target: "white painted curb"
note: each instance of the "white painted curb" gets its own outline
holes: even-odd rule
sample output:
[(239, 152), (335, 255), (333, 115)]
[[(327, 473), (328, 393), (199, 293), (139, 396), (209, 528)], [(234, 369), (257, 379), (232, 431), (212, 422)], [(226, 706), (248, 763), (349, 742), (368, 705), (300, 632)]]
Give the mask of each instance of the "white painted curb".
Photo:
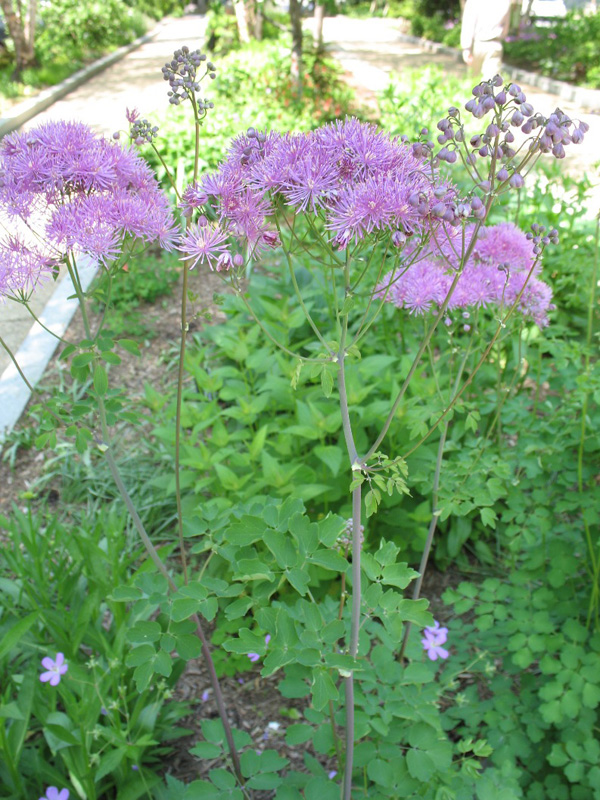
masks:
[[(15, 355), (16, 360), (30, 384), (35, 386), (42, 376), (58, 345), (57, 337), (62, 337), (66, 331), (73, 316), (79, 305), (70, 276), (66, 274), (60, 281), (39, 319), (42, 324), (53, 333), (48, 332), (38, 322), (34, 322), (25, 340)], [(0, 446), (19, 419), (32, 394), (12, 362), (0, 376)], [(87, 290), (97, 272), (97, 264), (88, 258), (81, 258), (78, 262), (78, 269), (83, 290)]]

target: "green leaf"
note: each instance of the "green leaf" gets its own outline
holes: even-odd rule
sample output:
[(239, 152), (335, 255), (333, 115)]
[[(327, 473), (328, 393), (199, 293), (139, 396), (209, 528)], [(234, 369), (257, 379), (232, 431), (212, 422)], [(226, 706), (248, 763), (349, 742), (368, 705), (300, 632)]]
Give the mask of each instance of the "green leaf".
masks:
[(156, 651), (153, 646), (149, 644), (143, 644), (143, 645), (133, 648), (126, 658), (126, 665), (129, 667), (142, 665), (152, 660)]
[(222, 749), (216, 744), (206, 741), (204, 742), (199, 742), (192, 748), (188, 751), (193, 755), (201, 759), (212, 759), (220, 757), (222, 754)]
[(108, 377), (105, 369), (100, 363), (95, 363), (93, 375), (93, 383), (96, 393), (100, 396), (104, 396), (108, 389)]
[(294, 544), (287, 535), (273, 530), (268, 530), (263, 537), (264, 543), (274, 556), (278, 566), (284, 569), (296, 566), (298, 559), (298, 553)]
[(2, 637), (0, 644), (0, 660), (13, 649), (34, 624), (38, 617), (38, 612), (35, 611), (16, 622)]
[(332, 394), (334, 382), (333, 377), (330, 371), (327, 367), (323, 367), (321, 374), (321, 384), (323, 392), (326, 398), (329, 398)]
[(287, 727), (285, 738), (287, 745), (292, 746), (302, 744), (308, 741), (312, 738), (313, 730), (312, 726), (301, 723), (299, 724), (293, 724)]
[(89, 365), (93, 361), (94, 357), (94, 353), (90, 352), (87, 352), (76, 355), (72, 360), (72, 366), (76, 368), (80, 368)]
[(435, 769), (435, 763), (429, 754), (425, 751), (414, 749), (410, 749), (406, 755), (406, 760), (409, 772), (412, 777), (424, 783), (430, 779)]
[(11, 702), (0, 706), (0, 718), (5, 718), (17, 720), (24, 720), (25, 717), (16, 702)]
[(159, 623), (154, 621), (138, 621), (127, 633), (126, 638), (131, 643), (137, 643), (156, 642), (159, 638), (161, 634), (161, 627)]
[(311, 692), (313, 701), (313, 705), (316, 710), (322, 710), (328, 705), (329, 701), (336, 701), (339, 696), (338, 690), (328, 671), (322, 669), (315, 671)]
[(338, 551), (321, 549), (313, 553), (309, 559), (310, 562), (329, 570), (337, 572), (344, 573), (348, 566), (348, 562)]
[(387, 761), (375, 758), (367, 764), (367, 773), (370, 779), (375, 783), (386, 788), (392, 788), (394, 784), (394, 773), (392, 765)]
[(582, 697), (582, 702), (585, 707), (593, 709), (597, 707), (600, 702), (600, 687), (591, 683), (586, 683), (583, 688)]
[(190, 634), (185, 634), (177, 637), (176, 644), (177, 654), (186, 661), (199, 657), (202, 649), (200, 640), (196, 635)]
[(119, 339), (118, 342), (119, 346), (128, 352), (136, 356), (140, 354), (139, 345), (137, 341), (130, 339)]
[(178, 622), (189, 618), (198, 611), (201, 601), (190, 598), (178, 598), (173, 601), (170, 612), (171, 619), (176, 622)]
[(343, 454), (341, 448), (334, 446), (326, 446), (320, 445), (314, 448), (313, 452), (329, 469), (335, 478), (339, 473), (343, 458)]
[(127, 747), (120, 747), (115, 750), (112, 750), (102, 757), (98, 765), (94, 771), (94, 782), (97, 782), (107, 775), (113, 772), (119, 766), (127, 752)]
[(382, 583), (395, 586), (401, 589), (405, 589), (409, 585), (411, 581), (419, 576), (418, 572), (408, 566), (406, 562), (395, 564), (384, 567), (382, 573)]

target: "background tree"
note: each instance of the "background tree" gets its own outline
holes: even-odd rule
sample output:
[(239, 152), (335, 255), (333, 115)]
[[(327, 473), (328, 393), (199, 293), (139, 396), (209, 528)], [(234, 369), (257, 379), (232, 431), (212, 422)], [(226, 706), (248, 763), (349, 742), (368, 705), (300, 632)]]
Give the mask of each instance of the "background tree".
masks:
[(18, 79), (24, 69), (35, 64), (35, 29), (37, 13), (37, 0), (0, 0), (0, 7), (6, 20), (9, 36), (13, 43), (15, 52), (15, 69), (12, 76), (14, 80)]

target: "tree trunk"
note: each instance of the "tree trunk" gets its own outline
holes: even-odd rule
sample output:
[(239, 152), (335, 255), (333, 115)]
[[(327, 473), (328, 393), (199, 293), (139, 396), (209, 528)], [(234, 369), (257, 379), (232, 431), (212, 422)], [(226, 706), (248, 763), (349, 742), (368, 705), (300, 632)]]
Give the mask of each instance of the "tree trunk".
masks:
[(292, 37), (291, 70), (292, 86), (298, 100), (302, 95), (302, 31), (301, 8), (300, 0), (289, 0), (289, 9)]
[(37, 19), (37, 12), (38, 0), (29, 0), (27, 11), (25, 18), (24, 31), (25, 37), (29, 51), (33, 54), (34, 52), (35, 36), (35, 30)]
[(323, 49), (323, 25), (325, 13), (325, 8), (322, 2), (316, 2), (314, 9), (314, 31), (315, 43), (317, 52), (321, 52)]
[(235, 0), (234, 5), (239, 39), (242, 44), (248, 44), (251, 38), (250, 29), (251, 31), (249, 8), (245, 0)]
[[(17, 80), (25, 68), (31, 66), (35, 63), (34, 40), (35, 13), (37, 0), (33, 0), (33, 27), (27, 26), (19, 11), (15, 11), (11, 0), (0, 0), (0, 5), (6, 21), (10, 38), (12, 39), (15, 50), (15, 68), (12, 76), (12, 80)], [(27, 19), (31, 20), (31, 10)]]
[(254, 22), (254, 38), (259, 41), (263, 40), (262, 39), (263, 33), (263, 2), (257, 2), (255, 7)]

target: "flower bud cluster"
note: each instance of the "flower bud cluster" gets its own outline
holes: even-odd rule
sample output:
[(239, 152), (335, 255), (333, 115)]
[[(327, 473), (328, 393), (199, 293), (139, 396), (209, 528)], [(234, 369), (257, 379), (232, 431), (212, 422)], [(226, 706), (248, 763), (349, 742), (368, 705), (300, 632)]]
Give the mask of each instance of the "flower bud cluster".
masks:
[(141, 145), (146, 142), (151, 143), (157, 138), (159, 129), (158, 126), (151, 126), (150, 122), (146, 119), (140, 120), (134, 121), (130, 128), (130, 137), (134, 144)]
[[(170, 86), (169, 97), (169, 104), (178, 105), (187, 98), (192, 99), (200, 89), (200, 83), (207, 75), (212, 79), (216, 79), (216, 68), (199, 49), (191, 51), (186, 45), (175, 51), (173, 59), (162, 67), (163, 79), (169, 82)], [(202, 110), (213, 108), (214, 104), (206, 100), (196, 100), (198, 107)], [(198, 78), (198, 69), (206, 61), (206, 72)]]
[[(347, 520), (346, 525), (341, 534), (337, 537), (335, 545), (342, 552), (346, 552), (351, 551), (352, 547), (353, 517), (352, 517)], [(360, 541), (361, 549), (364, 542), (364, 526), (360, 524)]]
[[(465, 110), (478, 120), (492, 112), (493, 117), (483, 132), (471, 137), (467, 144), (459, 109), (455, 107), (448, 108), (448, 115), (437, 124), (438, 134), (437, 141), (441, 148), (434, 156), (438, 163), (444, 161), (452, 165), (461, 154), (468, 165), (475, 166), (480, 159), (504, 160), (504, 165), (495, 176), (498, 182), (512, 188), (521, 188), (524, 183), (520, 170), (525, 159), (530, 163), (532, 153), (550, 153), (558, 159), (565, 157), (565, 145), (580, 143), (590, 126), (583, 122), (576, 123), (559, 109), (547, 118), (535, 112), (519, 85), (512, 83), (504, 85), (501, 76), (497, 75), (492, 80), (480, 82), (472, 91), (473, 97), (465, 105)], [(528, 135), (536, 131), (529, 144), (529, 153), (525, 152), (520, 164), (511, 163), (517, 156), (515, 129), (519, 129), (523, 134)], [(416, 153), (433, 155), (434, 146), (431, 140), (417, 142), (412, 149)], [(422, 134), (429, 134), (425, 129)]]
[(533, 253), (540, 256), (546, 246), (550, 244), (557, 245), (559, 241), (558, 229), (552, 229), (548, 231), (545, 226), (535, 223), (531, 227), (531, 232), (526, 233), (526, 238), (533, 243)]

